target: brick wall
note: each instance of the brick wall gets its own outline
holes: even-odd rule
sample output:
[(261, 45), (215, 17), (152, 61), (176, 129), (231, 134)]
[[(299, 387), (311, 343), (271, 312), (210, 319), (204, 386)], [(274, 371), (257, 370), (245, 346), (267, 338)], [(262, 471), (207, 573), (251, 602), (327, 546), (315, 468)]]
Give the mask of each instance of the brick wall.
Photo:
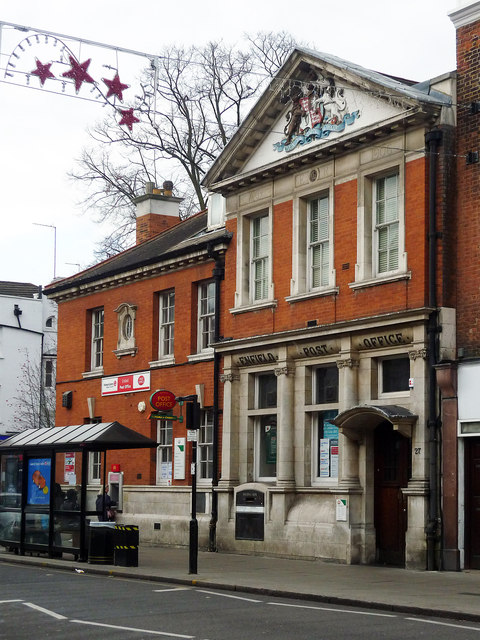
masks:
[(166, 215), (151, 214), (147, 214), (137, 218), (136, 224), (136, 244), (151, 238), (174, 226), (180, 222), (179, 218)]
[[(190, 363), (186, 357), (197, 352), (196, 333), (197, 291), (196, 283), (211, 279), (214, 263), (210, 262), (156, 277), (59, 303), (56, 425), (82, 424), (88, 415), (87, 397), (96, 398), (95, 412), (104, 422), (117, 421), (156, 441), (156, 422), (149, 420), (149, 396), (157, 388), (166, 388), (178, 395), (195, 394), (195, 384), (205, 383), (205, 406), (213, 406), (213, 361)], [(90, 369), (90, 330), (89, 309), (104, 306), (104, 376), (112, 376), (141, 371), (151, 371), (151, 391), (101, 397), (101, 377), (84, 379), (82, 373)], [(174, 345), (175, 365), (151, 370), (148, 362), (158, 359), (158, 292), (175, 287), (175, 338)], [(125, 484), (155, 484), (155, 450), (109, 451), (107, 458), (108, 470), (112, 462), (121, 463)], [(135, 328), (136, 343), (138, 350), (135, 356), (126, 355), (119, 360), (113, 352), (117, 347), (118, 331), (117, 315), (114, 310), (124, 301), (137, 306)], [(73, 390), (73, 404), (70, 410), (61, 406), (62, 392)], [(184, 424), (174, 423), (174, 438), (186, 435)], [(137, 410), (139, 401), (147, 403), (147, 409), (143, 414)], [(186, 480), (173, 484), (188, 484), (188, 476)], [(175, 411), (178, 416), (178, 406)]]
[(459, 293), (457, 301), (457, 346), (464, 349), (465, 355), (476, 356), (480, 355), (480, 330), (479, 319), (480, 297), (480, 205), (480, 163), (466, 165), (466, 154), (470, 151), (480, 151), (479, 129), (480, 125), (480, 114), (472, 115), (470, 111), (470, 103), (480, 101), (479, 75), (480, 71), (480, 20), (469, 25), (457, 29), (457, 88), (458, 116), (457, 139), (457, 174), (459, 188), (457, 194), (457, 218), (458, 222), (457, 241), (458, 264), (457, 269), (457, 280)]
[[(353, 179), (335, 186), (334, 239), (334, 265), (339, 293), (292, 302), (284, 300), (290, 295), (290, 283), (292, 276), (292, 199), (273, 207), (273, 252), (272, 261), (275, 299), (278, 305), (273, 308), (232, 315), (227, 310), (234, 306), (236, 285), (235, 274), (236, 239), (232, 240), (227, 252), (226, 313), (226, 335), (237, 338), (305, 327), (308, 320), (316, 319), (319, 324), (328, 324), (392, 312), (418, 308), (426, 304), (427, 297), (428, 251), (427, 244), (428, 222), (428, 164), (424, 157), (406, 163), (405, 178), (405, 248), (407, 254), (407, 268), (412, 273), (409, 279), (354, 290), (348, 285), (355, 281), (355, 265), (357, 261), (357, 181)], [(236, 234), (236, 221), (230, 220), (227, 228)], [(444, 218), (442, 214), (439, 225), (443, 224)]]

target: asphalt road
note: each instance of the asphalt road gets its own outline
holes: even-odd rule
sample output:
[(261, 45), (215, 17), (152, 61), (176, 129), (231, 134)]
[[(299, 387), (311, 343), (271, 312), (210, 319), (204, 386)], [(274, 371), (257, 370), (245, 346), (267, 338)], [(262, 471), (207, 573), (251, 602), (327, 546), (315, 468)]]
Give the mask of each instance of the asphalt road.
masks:
[(138, 580), (125, 579), (25, 566), (3, 564), (0, 568), (0, 638), (11, 640), (58, 638), (73, 640), (91, 637), (96, 639), (135, 640), (157, 637), (205, 640), (335, 640), (352, 638), (370, 640), (415, 640), (434, 638), (438, 640), (470, 640), (480, 636), (480, 624), (412, 616), (346, 607), (326, 606), (308, 601), (236, 593)]

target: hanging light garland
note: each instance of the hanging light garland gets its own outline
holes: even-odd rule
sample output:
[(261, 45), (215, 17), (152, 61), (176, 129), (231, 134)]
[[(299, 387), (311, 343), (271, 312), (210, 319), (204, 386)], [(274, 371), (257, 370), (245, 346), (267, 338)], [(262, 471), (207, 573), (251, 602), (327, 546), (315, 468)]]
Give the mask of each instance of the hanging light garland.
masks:
[[(96, 80), (88, 71), (92, 59), (90, 58), (82, 62), (78, 59), (67, 45), (60, 39), (44, 33), (36, 33), (28, 36), (18, 43), (10, 55), (5, 70), (5, 77), (16, 78), (19, 74), (25, 76), (26, 85), (31, 86), (30, 81), (31, 77), (37, 77), (41, 88), (45, 88), (47, 81), (61, 81), (61, 92), (64, 93), (69, 84), (73, 84), (77, 96), (85, 84), (93, 84), (92, 91), (98, 91), (97, 99), (103, 100), (105, 105), (113, 106), (119, 115), (118, 125), (127, 127), (132, 132), (134, 124), (140, 123), (140, 119), (134, 115), (134, 107), (127, 109), (117, 109), (114, 104), (117, 99), (123, 103), (124, 98), (123, 93), (131, 86), (122, 82), (117, 69), (108, 65), (103, 65), (116, 72), (113, 78), (100, 78), (107, 88), (106, 92), (101, 90)], [(28, 71), (19, 71), (18, 64), (22, 55), (30, 48), (36, 49), (36, 45), (42, 45), (53, 43), (54, 48), (60, 44), (60, 59), (43, 62), (35, 56), (35, 69)], [(69, 69), (60, 74), (53, 73), (52, 68), (54, 64), (69, 64)], [(68, 58), (68, 63), (64, 61), (65, 53)]]

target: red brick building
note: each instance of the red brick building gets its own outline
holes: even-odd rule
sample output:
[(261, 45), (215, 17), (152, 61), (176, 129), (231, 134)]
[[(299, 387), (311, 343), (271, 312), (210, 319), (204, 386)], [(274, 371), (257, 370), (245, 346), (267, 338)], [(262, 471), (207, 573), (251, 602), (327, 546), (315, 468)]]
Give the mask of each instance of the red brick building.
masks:
[(209, 190), (226, 197), (226, 227), (234, 236), (226, 254), (224, 341), (215, 346), (224, 360), (224, 399), (218, 535), (219, 547), (230, 550), (325, 558), (349, 563), (380, 562), (413, 568), (438, 567), (441, 546), (439, 454), (436, 443), (439, 416), (434, 364), (454, 356), (455, 330), (452, 265), (454, 140), (453, 73), (419, 84), (383, 75), (328, 55), (300, 49), (294, 51), (204, 179)]
[(443, 480), (442, 491), (443, 535), (445, 551), (443, 565), (446, 569), (480, 568), (480, 522), (478, 506), (480, 499), (480, 403), (478, 390), (480, 382), (480, 334), (479, 319), (480, 297), (480, 217), (479, 196), (480, 190), (479, 137), (480, 101), (478, 78), (480, 70), (479, 44), (480, 38), (480, 2), (463, 2), (461, 7), (451, 12), (450, 17), (456, 28), (457, 73), (456, 182), (458, 186), (456, 197), (456, 223), (454, 239), (455, 259), (452, 263), (451, 276), (454, 280), (457, 293), (454, 304), (457, 312), (456, 334), (457, 348), (455, 356), (436, 367), (442, 401), (442, 465)]
[[(52, 284), (46, 291), (59, 304), (57, 425), (113, 419), (158, 441), (158, 451), (110, 455), (106, 466), (118, 465), (124, 474), (122, 521), (139, 523), (143, 541), (186, 544), (190, 504), (189, 471), (184, 428), (177, 422), (149, 420), (148, 399), (153, 390), (166, 387), (178, 395), (200, 393), (203, 410), (199, 448), (200, 542), (206, 544), (210, 511), (218, 511), (217, 547), (240, 552), (324, 558), (347, 563), (385, 563), (412, 568), (436, 568), (457, 562), (458, 547), (448, 534), (454, 499), (443, 495), (439, 392), (445, 363), (455, 360), (455, 176), (455, 75), (449, 74), (420, 83), (393, 78), (328, 55), (297, 48), (204, 178), (212, 201), (226, 200), (224, 217), (213, 208), (179, 224), (175, 199), (166, 192), (145, 194), (138, 201), (137, 246), (74, 277)], [(98, 460), (91, 458), (90, 493), (94, 498), (99, 479)], [(212, 288), (217, 291), (212, 319)], [(215, 460), (219, 466), (219, 482), (216, 486)]]
[[(45, 293), (58, 303), (59, 313), (57, 388), (57, 425), (116, 421), (158, 442), (158, 450), (114, 451), (107, 455), (107, 471), (119, 470), (123, 477), (122, 521), (139, 524), (144, 540), (178, 543), (187, 541), (190, 498), (190, 447), (186, 441), (185, 422), (149, 418), (152, 408), (148, 400), (155, 390), (166, 389), (178, 396), (197, 394), (201, 403), (201, 427), (199, 432), (197, 477), (199, 513), (210, 514), (214, 451), (218, 444), (218, 405), (214, 373), (218, 369), (211, 346), (221, 327), (219, 320), (224, 254), (231, 236), (223, 227), (209, 223), (207, 211), (180, 222), (178, 211), (179, 199), (171, 196), (171, 185), (160, 191), (147, 182), (147, 193), (137, 199), (137, 246), (76, 275), (51, 284)], [(103, 472), (101, 455), (91, 454), (89, 465), (89, 500), (94, 501)], [(208, 515), (203, 515), (206, 522), (201, 531), (208, 535)], [(181, 409), (177, 406), (174, 413), (178, 417)]]

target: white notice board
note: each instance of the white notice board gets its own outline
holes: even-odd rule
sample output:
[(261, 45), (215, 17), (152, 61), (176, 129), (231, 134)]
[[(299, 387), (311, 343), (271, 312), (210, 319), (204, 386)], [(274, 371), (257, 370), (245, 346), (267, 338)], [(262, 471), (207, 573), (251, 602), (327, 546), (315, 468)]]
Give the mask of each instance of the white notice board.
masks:
[(185, 437), (174, 438), (174, 479), (179, 480), (185, 479), (186, 440)]

